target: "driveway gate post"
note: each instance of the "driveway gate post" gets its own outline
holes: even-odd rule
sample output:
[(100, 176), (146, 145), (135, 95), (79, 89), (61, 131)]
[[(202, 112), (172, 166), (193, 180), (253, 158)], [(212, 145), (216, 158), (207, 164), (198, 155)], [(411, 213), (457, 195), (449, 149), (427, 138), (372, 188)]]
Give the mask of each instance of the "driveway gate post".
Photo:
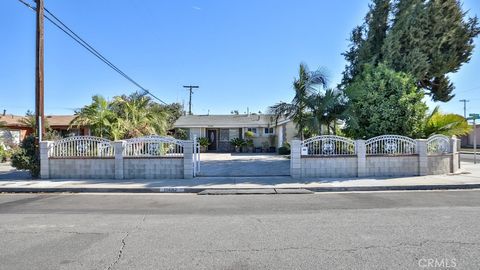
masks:
[(298, 140), (293, 140), (291, 141), (290, 170), (290, 175), (294, 178), (300, 178), (301, 176), (301, 169), (302, 171), (301, 164), (301, 147), (302, 141)]

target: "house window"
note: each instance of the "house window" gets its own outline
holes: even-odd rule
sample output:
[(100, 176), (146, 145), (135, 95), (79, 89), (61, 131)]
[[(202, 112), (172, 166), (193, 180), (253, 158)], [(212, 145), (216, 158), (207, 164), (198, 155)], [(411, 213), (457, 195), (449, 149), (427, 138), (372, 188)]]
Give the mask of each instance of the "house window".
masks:
[(257, 128), (247, 128), (247, 131), (250, 131), (253, 132), (256, 136), (257, 132)]
[(274, 134), (274, 128), (265, 128), (264, 130), (264, 134), (269, 135)]

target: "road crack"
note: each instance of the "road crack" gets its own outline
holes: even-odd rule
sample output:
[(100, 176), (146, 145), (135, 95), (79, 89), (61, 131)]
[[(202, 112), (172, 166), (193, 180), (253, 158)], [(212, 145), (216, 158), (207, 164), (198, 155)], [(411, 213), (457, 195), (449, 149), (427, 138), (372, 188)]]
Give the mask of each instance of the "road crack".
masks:
[(107, 268), (107, 270), (109, 270), (113, 269), (116, 264), (120, 261), (123, 255), (127, 244), (126, 241), (130, 234), (139, 229), (142, 222), (143, 223), (147, 217), (144, 215), (140, 222), (130, 231), (127, 231), (123, 237), (121, 239), (121, 245), (117, 253), (117, 255), (115, 259)]

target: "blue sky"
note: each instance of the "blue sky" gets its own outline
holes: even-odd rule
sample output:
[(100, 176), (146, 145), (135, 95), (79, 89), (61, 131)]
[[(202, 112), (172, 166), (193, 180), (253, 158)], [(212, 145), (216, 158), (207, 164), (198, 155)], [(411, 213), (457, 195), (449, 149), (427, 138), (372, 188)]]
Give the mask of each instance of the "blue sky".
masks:
[[(249, 108), (251, 112), (265, 111), (268, 106), (280, 101), (289, 101), (292, 97), (292, 82), (297, 73), (299, 62), (306, 62), (311, 69), (322, 68), (326, 70), (333, 87), (339, 82), (345, 63), (341, 53), (347, 49), (349, 33), (354, 26), (359, 25), (368, 9), (368, 0), (319, 1), (315, 0), (289, 1), (263, 0), (223, 1), (188, 0), (170, 1), (147, 0), (141, 1), (117, 0), (73, 0), (65, 1), (45, 0), (46, 7), (126, 73), (167, 102), (188, 102), (187, 91), (181, 87), (186, 84), (197, 84), (201, 88), (193, 95), (193, 113), (198, 114), (227, 114), (236, 109), (243, 113)], [(100, 94), (108, 98), (135, 91), (135, 87), (46, 21), (45, 34), (45, 108), (47, 114), (72, 114), (73, 110), (89, 103), (92, 95)], [(0, 4), (0, 35), (2, 39), (0, 46), (0, 110), (6, 109), (8, 113), (21, 114), (34, 109), (34, 83), (35, 13), (16, 0), (2, 0)], [(477, 48), (470, 63), (463, 66), (459, 72), (451, 76), (457, 88), (455, 100), (440, 104), (443, 111), (463, 114), (463, 106), (458, 100), (464, 98), (471, 99), (467, 111), (480, 113), (480, 54)], [(476, 0), (464, 0), (464, 9), (469, 9), (471, 15), (480, 13), (480, 2)]]

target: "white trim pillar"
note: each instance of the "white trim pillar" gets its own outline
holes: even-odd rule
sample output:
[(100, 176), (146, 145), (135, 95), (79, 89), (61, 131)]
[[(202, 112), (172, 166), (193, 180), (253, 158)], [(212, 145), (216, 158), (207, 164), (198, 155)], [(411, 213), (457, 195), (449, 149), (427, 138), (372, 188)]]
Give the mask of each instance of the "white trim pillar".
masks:
[(124, 168), (123, 153), (123, 149), (124, 141), (115, 141), (114, 143), (115, 157), (114, 165), (115, 175), (115, 179), (120, 180), (124, 179)]
[(50, 146), (54, 143), (51, 141), (41, 141), (40, 144), (40, 178), (43, 179), (48, 179), (50, 178), (49, 167), (49, 158), (48, 154)]
[(184, 164), (183, 169), (183, 175), (184, 179), (192, 179), (193, 177), (193, 150), (193, 142), (191, 141), (186, 141), (183, 147), (183, 160)]
[(278, 125), (280, 126), (277, 126), (278, 131), (278, 135), (277, 140), (278, 138), (277, 147), (278, 148), (279, 148), (283, 146), (283, 137), (284, 139), (283, 125)]
[(427, 140), (425, 139), (418, 139), (416, 140), (417, 144), (417, 150), (419, 166), (418, 167), (418, 175), (420, 176), (424, 176), (428, 174), (428, 161), (427, 144)]
[(297, 139), (293, 139), (291, 142), (290, 166), (290, 175), (294, 178), (301, 178), (301, 169), (302, 171), (301, 164), (301, 146), (302, 142), (301, 141)]
[(367, 175), (366, 162), (366, 144), (365, 140), (356, 140), (355, 145), (356, 143), (357, 163), (357, 177), (366, 177)]

